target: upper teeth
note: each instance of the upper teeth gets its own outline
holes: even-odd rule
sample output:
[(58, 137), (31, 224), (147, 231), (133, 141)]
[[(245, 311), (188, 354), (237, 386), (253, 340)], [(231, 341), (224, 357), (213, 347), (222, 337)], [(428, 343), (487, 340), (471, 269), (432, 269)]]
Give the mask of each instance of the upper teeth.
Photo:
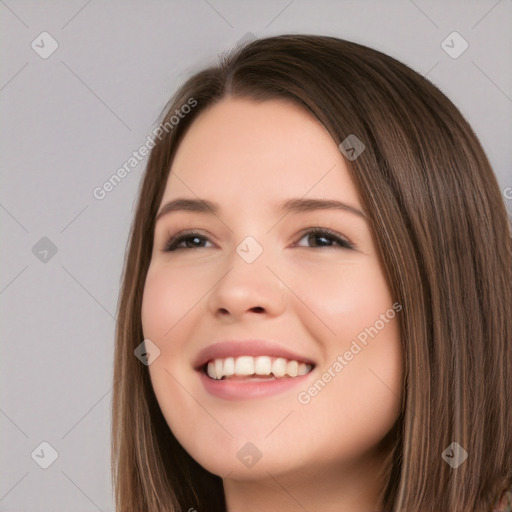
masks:
[(241, 356), (236, 358), (230, 357), (223, 359), (215, 359), (207, 363), (207, 375), (214, 379), (220, 379), (225, 376), (228, 377), (234, 375), (242, 376), (259, 375), (268, 375), (272, 374), (276, 377), (282, 377), (286, 375), (293, 377), (306, 374), (312, 369), (312, 365), (294, 360), (288, 360), (284, 358), (274, 358), (267, 356), (260, 356), (256, 357), (248, 356)]

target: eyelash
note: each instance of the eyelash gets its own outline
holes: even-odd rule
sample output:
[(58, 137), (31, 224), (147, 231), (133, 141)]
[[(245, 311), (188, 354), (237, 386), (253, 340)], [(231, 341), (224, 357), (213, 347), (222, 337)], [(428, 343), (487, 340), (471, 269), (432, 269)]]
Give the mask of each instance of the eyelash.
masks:
[[(335, 232), (326, 228), (319, 228), (315, 227), (303, 232), (299, 240), (299, 241), (307, 235), (313, 235), (317, 236), (328, 235), (323, 237), (338, 243), (341, 249), (355, 250), (356, 246), (340, 236)], [(199, 238), (203, 240), (208, 240), (208, 238), (195, 231), (189, 230), (185, 230), (171, 237), (165, 245), (164, 252), (172, 252), (181, 249), (188, 249), (184, 247), (176, 247), (182, 242), (192, 238)], [(330, 249), (334, 247), (330, 246), (321, 246), (317, 248), (326, 248)], [(202, 247), (194, 247), (191, 249), (197, 249)]]

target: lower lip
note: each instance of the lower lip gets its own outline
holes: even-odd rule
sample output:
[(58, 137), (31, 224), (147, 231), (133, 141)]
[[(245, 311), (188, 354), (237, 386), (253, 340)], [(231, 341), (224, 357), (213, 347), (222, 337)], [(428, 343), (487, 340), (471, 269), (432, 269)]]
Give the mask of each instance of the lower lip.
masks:
[(279, 378), (267, 381), (263, 380), (258, 381), (252, 380), (217, 380), (209, 378), (204, 372), (199, 371), (201, 380), (207, 392), (216, 397), (227, 400), (240, 400), (252, 398), (266, 397), (284, 392), (302, 383), (303, 384), (305, 379), (310, 376), (311, 372), (301, 376), (284, 378)]

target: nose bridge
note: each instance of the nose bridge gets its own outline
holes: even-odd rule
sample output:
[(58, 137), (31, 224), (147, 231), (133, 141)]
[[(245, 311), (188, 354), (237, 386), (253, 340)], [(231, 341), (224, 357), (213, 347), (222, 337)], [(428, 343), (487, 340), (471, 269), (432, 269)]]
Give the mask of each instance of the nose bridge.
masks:
[(262, 217), (256, 222), (244, 222), (241, 219), (239, 223), (240, 229), (233, 225), (234, 250), (230, 260), (231, 266), (236, 265), (241, 272), (247, 272), (251, 275), (257, 275), (260, 281), (268, 283), (269, 281), (275, 284), (276, 279), (267, 266), (275, 269), (279, 267), (281, 258), (282, 249), (276, 239), (276, 230), (269, 229), (269, 219)]
[[(268, 255), (268, 248), (267, 246), (267, 251), (265, 250), (263, 244), (267, 241), (266, 245), (268, 246), (268, 242), (267, 238), (263, 241), (259, 242), (254, 236), (248, 234), (236, 247), (235, 252), (246, 264), (250, 265), (252, 264), (261, 257), (263, 253), (267, 252), (267, 255), (262, 259), (267, 259)], [(260, 234), (257, 238), (262, 238)]]
[(236, 315), (240, 315), (250, 310), (256, 310), (276, 314), (284, 308), (285, 302), (285, 288), (283, 284), (270, 269), (277, 266), (276, 251), (268, 247), (271, 237), (265, 237), (263, 230), (260, 234), (246, 235), (241, 241), (234, 245), (234, 249), (227, 259), (226, 272), (211, 292), (209, 306), (214, 314), (220, 310)]
[(243, 208), (239, 207), (240, 214), (233, 217), (230, 223), (231, 234), (233, 241), (234, 251), (229, 259), (232, 265), (240, 259), (250, 267), (254, 266), (259, 268), (263, 261), (269, 263), (275, 255), (276, 244), (272, 240), (274, 232), (269, 232), (269, 225), (270, 219), (266, 217), (266, 213), (261, 204), (256, 204), (246, 201)]

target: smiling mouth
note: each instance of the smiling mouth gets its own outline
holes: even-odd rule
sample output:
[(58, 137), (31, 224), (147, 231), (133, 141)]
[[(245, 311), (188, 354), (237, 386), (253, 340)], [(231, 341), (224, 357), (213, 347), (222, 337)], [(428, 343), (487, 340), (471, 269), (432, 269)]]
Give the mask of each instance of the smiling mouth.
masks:
[(314, 365), (296, 360), (293, 360), (280, 357), (262, 356), (240, 356), (236, 357), (219, 358), (210, 360), (201, 367), (201, 371), (207, 375), (211, 380), (268, 381), (282, 379), (289, 379), (302, 376), (312, 371)]

